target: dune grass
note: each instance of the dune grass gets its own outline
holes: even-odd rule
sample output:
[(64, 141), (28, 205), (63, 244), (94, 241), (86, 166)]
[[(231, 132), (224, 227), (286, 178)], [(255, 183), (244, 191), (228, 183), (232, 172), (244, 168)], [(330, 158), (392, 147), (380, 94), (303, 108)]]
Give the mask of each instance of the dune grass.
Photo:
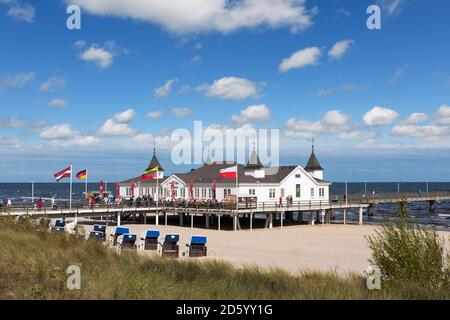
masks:
[[(228, 263), (220, 261), (203, 261), (193, 260), (185, 261), (157, 258), (150, 259), (131, 252), (118, 255), (97, 241), (87, 241), (62, 234), (52, 234), (30, 222), (23, 222), (18, 225), (12, 221), (0, 220), (0, 299), (449, 299), (450, 293), (443, 291), (436, 291), (409, 283), (392, 286), (383, 286), (382, 290), (369, 291), (366, 287), (366, 279), (359, 275), (351, 274), (340, 276), (334, 273), (305, 272), (293, 275), (279, 269), (261, 270), (256, 267), (237, 268)], [(81, 290), (67, 290), (66, 285), (66, 268), (73, 263), (81, 267)]]

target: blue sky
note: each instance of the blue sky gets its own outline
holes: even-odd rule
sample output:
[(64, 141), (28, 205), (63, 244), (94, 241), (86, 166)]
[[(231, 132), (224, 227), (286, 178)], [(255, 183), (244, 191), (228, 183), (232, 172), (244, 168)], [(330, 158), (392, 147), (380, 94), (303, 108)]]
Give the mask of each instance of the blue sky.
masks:
[[(315, 137), (317, 154), (326, 170), (326, 178), (335, 181), (389, 181), (450, 181), (450, 40), (450, 23), (446, 14), (450, 9), (449, 1), (393, 0), (344, 1), (242, 0), (229, 3), (225, 0), (170, 1), (154, 0), (90, 0), (56, 1), (0, 0), (0, 181), (52, 181), (52, 174), (72, 162), (77, 169), (89, 168), (92, 180), (119, 180), (140, 174), (150, 160), (154, 139), (164, 167), (170, 172), (184, 171), (194, 165), (176, 165), (171, 162), (172, 132), (181, 127), (192, 131), (194, 119), (202, 121), (205, 128), (232, 128), (241, 133), (256, 128), (280, 128), (280, 163), (285, 164), (304, 164), (310, 152), (311, 137)], [(367, 6), (378, 3), (382, 10), (382, 30), (369, 30), (366, 26)], [(81, 7), (81, 30), (67, 30), (66, 6), (72, 3)]]

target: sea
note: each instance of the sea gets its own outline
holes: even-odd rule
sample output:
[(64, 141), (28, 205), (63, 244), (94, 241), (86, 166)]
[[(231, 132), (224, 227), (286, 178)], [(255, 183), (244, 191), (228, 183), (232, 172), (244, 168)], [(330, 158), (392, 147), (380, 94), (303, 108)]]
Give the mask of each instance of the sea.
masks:
[[(376, 182), (350, 182), (347, 186), (349, 196), (354, 195), (362, 196), (367, 192), (368, 196), (375, 192), (379, 195), (386, 194), (398, 193), (399, 189), (401, 193), (411, 193), (426, 192), (428, 187), (428, 192), (450, 192), (450, 182), (431, 182), (429, 183), (421, 182)], [(430, 212), (428, 202), (417, 202), (409, 204), (407, 209), (410, 217), (419, 223), (428, 225), (430, 224), (435, 226), (439, 229), (443, 228), (447, 230), (450, 226), (450, 201), (438, 202), (435, 212)], [(0, 200), (10, 198), (15, 205), (25, 205), (30, 203), (32, 194), (32, 183), (0, 183)], [(34, 198), (50, 198), (54, 196), (61, 201), (68, 201), (70, 192), (68, 183), (34, 183)], [(375, 211), (373, 216), (364, 218), (365, 224), (378, 224), (386, 218), (392, 218), (397, 216), (399, 211), (399, 204), (380, 204), (375, 206)], [(72, 198), (75, 203), (82, 203), (84, 200), (85, 183), (73, 183), (73, 191)], [(330, 194), (333, 199), (337, 195), (344, 195), (347, 184), (340, 182), (336, 182), (331, 185)], [(358, 210), (348, 212), (348, 222), (358, 221), (359, 214)], [(99, 183), (88, 183), (88, 191), (99, 190)], [(343, 212), (336, 210), (336, 221), (343, 220)], [(115, 184), (107, 184), (105, 190), (115, 191)]]

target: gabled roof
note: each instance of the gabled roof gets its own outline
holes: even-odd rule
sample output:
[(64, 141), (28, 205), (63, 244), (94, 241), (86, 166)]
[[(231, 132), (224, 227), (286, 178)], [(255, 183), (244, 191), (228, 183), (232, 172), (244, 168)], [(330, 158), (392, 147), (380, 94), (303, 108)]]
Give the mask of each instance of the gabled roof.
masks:
[[(201, 166), (200, 168), (194, 169), (187, 173), (176, 173), (175, 175), (188, 184), (192, 181), (194, 184), (210, 184), (215, 180), (218, 185), (223, 184), (234, 184), (235, 179), (224, 179), (220, 178), (220, 170), (237, 165), (234, 163), (211, 163), (213, 164)], [(238, 165), (238, 175), (239, 183), (279, 183), (293, 171), (297, 166), (282, 166), (274, 170), (274, 174), (267, 174), (262, 178), (256, 178), (249, 175), (245, 175), (245, 166), (241, 165)]]

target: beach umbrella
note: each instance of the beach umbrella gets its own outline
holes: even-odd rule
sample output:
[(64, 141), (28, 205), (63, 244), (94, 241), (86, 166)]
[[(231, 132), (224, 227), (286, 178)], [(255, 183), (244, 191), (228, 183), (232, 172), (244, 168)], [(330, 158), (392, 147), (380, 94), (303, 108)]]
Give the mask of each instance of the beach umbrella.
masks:
[(119, 186), (118, 182), (116, 182), (115, 191), (116, 198), (119, 198), (120, 194), (119, 193)]
[(131, 196), (134, 197), (134, 195), (135, 183), (133, 179), (131, 182)]

